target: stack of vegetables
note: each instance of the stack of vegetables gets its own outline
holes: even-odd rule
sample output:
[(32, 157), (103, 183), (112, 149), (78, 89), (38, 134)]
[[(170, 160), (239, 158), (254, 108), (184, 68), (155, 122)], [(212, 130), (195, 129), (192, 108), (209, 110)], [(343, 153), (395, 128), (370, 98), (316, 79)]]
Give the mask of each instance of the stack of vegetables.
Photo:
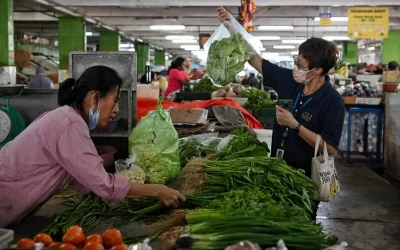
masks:
[(241, 93), (237, 96), (243, 98), (248, 98), (248, 100), (246, 104), (245, 103), (245, 108), (254, 114), (256, 114), (260, 112), (262, 108), (271, 108), (275, 107), (276, 103), (276, 101), (271, 100), (270, 96), (265, 91), (253, 88), (251, 89), (240, 92)]
[(64, 204), (72, 208), (58, 215), (55, 221), (44, 231), (52, 235), (59, 235), (66, 232), (70, 226), (79, 225), (85, 230), (92, 229), (101, 222), (111, 217), (121, 217), (124, 221), (131, 222), (146, 219), (159, 219), (160, 215), (170, 215), (166, 221), (166, 225), (158, 232), (161, 233), (175, 226), (184, 227), (182, 233), (190, 236), (193, 242), (193, 249), (222, 249), (241, 240), (248, 240), (259, 244), (264, 247), (273, 246), (281, 238), (290, 249), (323, 249), (327, 244), (327, 239), (320, 226), (312, 222), (314, 218), (314, 201), (316, 187), (312, 181), (304, 175), (302, 171), (291, 168), (281, 159), (267, 157), (268, 145), (257, 140), (252, 134), (245, 130), (234, 131), (232, 136), (223, 139), (213, 138), (202, 140), (191, 138), (180, 141), (181, 163), (184, 167), (180, 176), (182, 184), (179, 190), (186, 196), (187, 200), (180, 208), (187, 211), (182, 213), (171, 213), (170, 209), (164, 208), (158, 200), (153, 198), (139, 199), (129, 199), (117, 205), (108, 204), (95, 195), (84, 196), (76, 195), (66, 198)]

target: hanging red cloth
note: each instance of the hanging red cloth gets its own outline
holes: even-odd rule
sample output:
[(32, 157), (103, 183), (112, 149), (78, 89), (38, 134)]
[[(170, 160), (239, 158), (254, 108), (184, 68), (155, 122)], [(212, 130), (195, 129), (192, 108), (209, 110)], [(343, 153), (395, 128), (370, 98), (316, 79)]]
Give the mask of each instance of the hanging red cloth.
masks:
[[(206, 108), (210, 106), (230, 106), (234, 107), (238, 109), (242, 112), (246, 122), (249, 128), (256, 129), (263, 129), (263, 127), (258, 120), (254, 117), (245, 109), (239, 104), (235, 101), (231, 99), (217, 99), (213, 100), (201, 101), (185, 103), (183, 104), (164, 100), (162, 103), (163, 108), (166, 109), (173, 107), (174, 108)], [(142, 117), (148, 114), (148, 112), (156, 109), (158, 100), (155, 99), (139, 98), (137, 100), (137, 122), (139, 122)]]

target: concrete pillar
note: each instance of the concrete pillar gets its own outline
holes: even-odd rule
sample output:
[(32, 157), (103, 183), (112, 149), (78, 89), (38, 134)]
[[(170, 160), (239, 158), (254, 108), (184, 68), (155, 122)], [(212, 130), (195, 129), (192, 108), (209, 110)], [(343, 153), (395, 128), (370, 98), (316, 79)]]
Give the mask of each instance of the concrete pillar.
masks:
[(358, 62), (358, 44), (353, 42), (344, 42), (343, 45), (343, 57), (344, 61), (353, 64), (357, 64)]
[(383, 64), (387, 64), (391, 61), (396, 61), (400, 64), (400, 30), (390, 30), (389, 33), (388, 38), (383, 40), (382, 47), (382, 52), (381, 63)]
[(165, 66), (166, 63), (165, 58), (165, 52), (161, 50), (156, 50), (155, 53), (155, 65), (158, 66)]
[(139, 43), (137, 45), (136, 43), (137, 61), (137, 73), (140, 74), (145, 73), (146, 65), (146, 64), (149, 60), (149, 44)]
[(14, 66), (14, 32), (13, 11), (13, 0), (0, 0), (0, 66)]
[(79, 51), (86, 51), (86, 35), (85, 33), (86, 29), (84, 19), (81, 17), (73, 17), (67, 16), (69, 17), (59, 17), (59, 40), (60, 70), (68, 70), (69, 66), (69, 53)]
[(120, 41), (120, 36), (119, 32), (115, 31), (104, 30), (100, 31), (100, 51), (119, 51)]

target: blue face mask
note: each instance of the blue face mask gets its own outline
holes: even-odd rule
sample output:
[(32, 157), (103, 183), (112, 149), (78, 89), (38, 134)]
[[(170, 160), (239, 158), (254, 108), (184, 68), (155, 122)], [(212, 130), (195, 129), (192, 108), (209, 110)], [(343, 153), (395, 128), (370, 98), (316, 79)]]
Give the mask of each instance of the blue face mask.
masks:
[(99, 103), (98, 101), (98, 106), (96, 111), (94, 113), (93, 108), (90, 108), (89, 111), (89, 120), (88, 118), (89, 124), (88, 124), (90, 131), (93, 131), (97, 127), (99, 120), (99, 113), (100, 115), (99, 108)]

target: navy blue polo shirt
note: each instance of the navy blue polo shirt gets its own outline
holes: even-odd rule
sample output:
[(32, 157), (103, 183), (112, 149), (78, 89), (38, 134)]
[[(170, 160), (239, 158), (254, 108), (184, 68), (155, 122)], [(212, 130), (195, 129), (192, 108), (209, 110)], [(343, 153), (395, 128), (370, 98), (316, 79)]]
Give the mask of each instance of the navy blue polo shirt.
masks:
[[(264, 86), (273, 88), (278, 94), (278, 99), (292, 99), (294, 106), (298, 95), (300, 93), (299, 99), (296, 106), (295, 119), (304, 127), (320, 135), (326, 143), (337, 149), (339, 144), (343, 126), (345, 110), (343, 101), (341, 96), (333, 87), (327, 75), (326, 82), (315, 92), (308, 96), (303, 95), (303, 89), (304, 85), (298, 83), (293, 79), (292, 70), (282, 68), (264, 59), (262, 63), (263, 82)], [(314, 156), (314, 147), (310, 145), (290, 128), (284, 144), (284, 158), (289, 165), (295, 168), (300, 168), (305, 170), (307, 176), (311, 176), (311, 161)], [(271, 151), (271, 156), (276, 157), (277, 149), (281, 149), (281, 144), (286, 128), (278, 125), (275, 118)], [(309, 98), (312, 98), (309, 102)]]

